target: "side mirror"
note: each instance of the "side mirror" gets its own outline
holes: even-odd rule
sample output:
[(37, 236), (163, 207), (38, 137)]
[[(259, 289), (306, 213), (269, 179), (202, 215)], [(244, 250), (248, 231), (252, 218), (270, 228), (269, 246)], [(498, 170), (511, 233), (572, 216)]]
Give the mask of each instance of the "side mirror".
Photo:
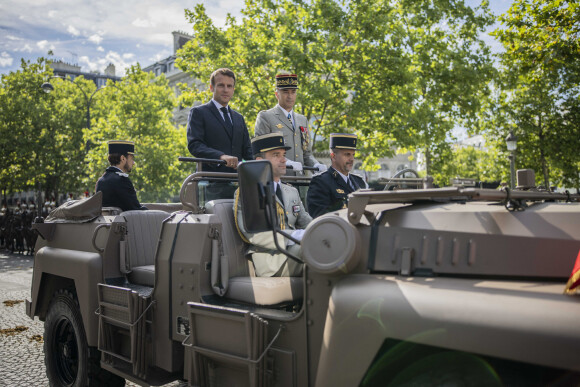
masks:
[(270, 215), (275, 213), (274, 202), (273, 177), (272, 166), (270, 162), (266, 160), (246, 161), (238, 166), (238, 179), (242, 209), (242, 216), (245, 227), (248, 232), (255, 233), (269, 231), (273, 230), (278, 224), (272, 225), (269, 221)]

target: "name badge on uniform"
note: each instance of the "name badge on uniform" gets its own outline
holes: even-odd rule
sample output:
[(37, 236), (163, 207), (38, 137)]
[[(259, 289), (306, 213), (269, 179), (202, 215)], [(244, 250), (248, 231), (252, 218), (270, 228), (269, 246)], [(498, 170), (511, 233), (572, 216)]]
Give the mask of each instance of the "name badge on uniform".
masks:
[(293, 213), (295, 216), (299, 214), (301, 210), (300, 205), (296, 205), (292, 206), (292, 209)]
[(284, 126), (282, 124), (278, 124), (275, 126), (279, 129), (280, 129)]
[(345, 194), (345, 191), (341, 189), (336, 189), (337, 193), (341, 194)]

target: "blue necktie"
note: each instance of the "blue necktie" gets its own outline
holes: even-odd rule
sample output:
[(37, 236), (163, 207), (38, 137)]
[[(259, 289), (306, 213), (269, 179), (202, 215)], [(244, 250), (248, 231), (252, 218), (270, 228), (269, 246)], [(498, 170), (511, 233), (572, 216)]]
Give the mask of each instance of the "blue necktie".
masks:
[(292, 129), (293, 130), (295, 129), (291, 116), (291, 115), (289, 112), (287, 117), (290, 122)]

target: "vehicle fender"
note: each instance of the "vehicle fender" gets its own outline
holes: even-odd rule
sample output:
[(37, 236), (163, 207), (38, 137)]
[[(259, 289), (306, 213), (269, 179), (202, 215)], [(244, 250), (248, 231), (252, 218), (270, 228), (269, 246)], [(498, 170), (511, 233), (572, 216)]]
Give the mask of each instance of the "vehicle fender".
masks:
[[(580, 331), (578, 327), (580, 312), (577, 299), (563, 295), (563, 284), (549, 282), (497, 281), (473, 279), (403, 277), (378, 275), (351, 275), (338, 281), (332, 291), (329, 302), (316, 378), (316, 386), (359, 385), (386, 338), (486, 356), (498, 357), (526, 363), (579, 371), (577, 349), (580, 344)], [(350, 371), (337, 374), (337, 369)]]
[(43, 247), (36, 254), (34, 262), (34, 271), (31, 292), (32, 302), (28, 312), (30, 317), (37, 315), (43, 320), (54, 291), (58, 289), (74, 287), (77, 296), (89, 346), (97, 346), (98, 340), (98, 317), (95, 313), (98, 307), (97, 284), (103, 281), (102, 266), (102, 258), (98, 253), (50, 247)]

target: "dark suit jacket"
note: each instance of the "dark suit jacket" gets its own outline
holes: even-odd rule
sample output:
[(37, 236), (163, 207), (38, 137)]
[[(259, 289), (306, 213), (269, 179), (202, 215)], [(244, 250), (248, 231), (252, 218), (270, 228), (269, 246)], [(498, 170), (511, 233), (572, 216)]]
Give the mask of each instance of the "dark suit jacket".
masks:
[(134, 186), (128, 176), (115, 167), (108, 167), (105, 172), (97, 182), (95, 191), (97, 192), (102, 191), (103, 195), (102, 203), (103, 207), (120, 207), (123, 211), (136, 210), (147, 210), (147, 208), (141, 205), (138, 200)]
[[(214, 103), (210, 100), (209, 102), (203, 105), (193, 107), (189, 114), (187, 130), (188, 148), (193, 157), (216, 159), (225, 154), (237, 157), (239, 161), (253, 159), (250, 138), (243, 116), (229, 107), (230, 115), (233, 122), (233, 131), (226, 125)], [(236, 172), (236, 170), (220, 165), (204, 163), (202, 169), (203, 171)]]
[[(314, 175), (311, 180), (307, 195), (307, 199), (308, 213), (314, 218), (329, 212), (338, 210), (346, 207), (348, 194), (354, 191), (343, 179), (337, 171), (330, 166), (327, 171)], [(351, 173), (349, 176), (355, 184), (355, 190), (358, 189), (366, 188), (367, 186), (363, 179), (359, 176)]]

